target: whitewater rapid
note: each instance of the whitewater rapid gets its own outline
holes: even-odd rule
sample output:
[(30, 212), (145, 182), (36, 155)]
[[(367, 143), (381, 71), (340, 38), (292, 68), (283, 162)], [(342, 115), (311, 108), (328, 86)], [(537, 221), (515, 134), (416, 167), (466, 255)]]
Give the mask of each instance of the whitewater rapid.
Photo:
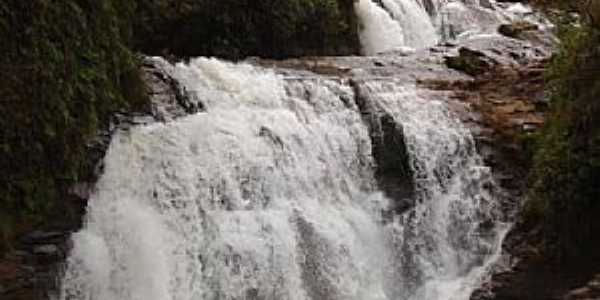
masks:
[[(207, 58), (194, 59), (190, 63), (173, 65), (157, 58), (157, 62), (181, 84), (194, 101), (201, 102), (207, 110), (170, 122), (138, 126), (115, 135), (104, 160), (104, 171), (90, 200), (83, 229), (72, 237), (73, 245), (62, 281), (59, 300), (163, 300), (248, 299), (465, 300), (485, 276), (490, 265), (497, 257), (506, 227), (499, 219), (492, 191), (494, 184), (489, 171), (478, 155), (471, 134), (442, 102), (421, 96), (413, 83), (382, 82), (372, 81), (353, 87), (347, 81), (316, 76), (302, 79), (282, 75), (270, 70), (243, 63), (235, 64)], [(370, 128), (356, 102), (357, 90), (382, 113), (390, 114), (403, 133), (413, 177), (415, 207), (390, 218), (385, 216), (395, 200), (387, 197), (377, 184)]]

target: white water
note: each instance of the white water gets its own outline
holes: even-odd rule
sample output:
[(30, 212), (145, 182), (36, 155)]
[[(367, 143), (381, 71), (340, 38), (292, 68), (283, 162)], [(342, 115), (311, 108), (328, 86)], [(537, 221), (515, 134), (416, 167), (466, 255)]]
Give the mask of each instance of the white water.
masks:
[(438, 41), (438, 35), (430, 17), (424, 7), (414, 0), (382, 0), (382, 2), (385, 7), (390, 13), (393, 19), (400, 25), (404, 32), (404, 41), (406, 46), (417, 48), (424, 48), (436, 44)]
[[(488, 0), (489, 4), (484, 6), (479, 0), (381, 0), (381, 7), (372, 0), (361, 0), (355, 4), (358, 16), (362, 23), (360, 36), (364, 54), (370, 55), (407, 47), (418, 49), (432, 46), (442, 40), (467, 39), (485, 34), (497, 34), (497, 29), (500, 24), (520, 20), (526, 20), (537, 24), (543, 28), (549, 25), (541, 16), (532, 14), (531, 8), (522, 4), (516, 4), (508, 5), (497, 3), (493, 0)], [(426, 9), (425, 1), (429, 1), (431, 7), (429, 13)]]
[(367, 83), (368, 98), (393, 116), (403, 127), (415, 177), (417, 206), (389, 222), (380, 217), (390, 201), (376, 188), (369, 132), (355, 103), (351, 101), (354, 91), (347, 85), (317, 77), (303, 80), (287, 79), (270, 71), (243, 64), (236, 65), (200, 57), (187, 65), (165, 66), (209, 110), (170, 123), (141, 126), (115, 136), (105, 159), (105, 171), (89, 204), (84, 228), (73, 236), (74, 245), (62, 283), (60, 300), (83, 300), (327, 299), (386, 300), (408, 299), (427, 300), (467, 299), (499, 251), (503, 233), (501, 224), (495, 221), (492, 196), (486, 191), (491, 184), (488, 169), (482, 165), (469, 133), (441, 102), (420, 98), (414, 86), (391, 83)]
[(476, 150), (474, 141), (468, 130), (449, 111), (442, 102), (420, 97), (415, 89), (386, 83), (371, 82), (368, 86), (372, 100), (378, 102), (384, 110), (392, 114), (398, 124), (402, 124), (415, 182), (417, 204), (413, 210), (398, 217), (388, 229), (394, 245), (395, 263), (394, 272), (400, 280), (392, 284), (394, 288), (393, 299), (454, 300), (468, 299), (474, 289), (488, 273), (492, 263), (500, 256), (501, 242), (508, 229), (507, 225), (496, 221), (499, 213), (492, 192), (497, 188), (492, 181), (490, 168), (484, 166)]
[(360, 33), (360, 38), (364, 54), (367, 55), (372, 55), (405, 46), (404, 32), (401, 26), (391, 18), (385, 10), (370, 0), (360, 0), (355, 4), (357, 14), (362, 23), (362, 27)]

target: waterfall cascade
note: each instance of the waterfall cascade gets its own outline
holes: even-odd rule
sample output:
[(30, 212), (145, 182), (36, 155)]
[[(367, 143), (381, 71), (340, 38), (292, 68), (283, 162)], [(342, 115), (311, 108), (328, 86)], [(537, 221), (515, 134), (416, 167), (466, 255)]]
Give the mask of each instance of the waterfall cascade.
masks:
[[(471, 134), (441, 102), (423, 97), (412, 83), (369, 81), (352, 85), (342, 79), (286, 76), (255, 66), (222, 62), (214, 59), (197, 58), (188, 64), (170, 65), (163, 61), (164, 66), (206, 110), (171, 122), (139, 126), (115, 135), (105, 159), (105, 170), (89, 203), (84, 228), (73, 236), (73, 245), (60, 292), (60, 300), (129, 300), (282, 299), (430, 300), (467, 299), (498, 254), (506, 226), (499, 221), (493, 199), (494, 185), (489, 172), (477, 154)], [(382, 112), (391, 115), (396, 126), (402, 129), (412, 171), (415, 206), (390, 218), (383, 216), (393, 202), (378, 187), (369, 128), (356, 101), (357, 91)]]
[(414, 48), (424, 48), (433, 45), (442, 40), (462, 39), (483, 34), (496, 34), (497, 27), (502, 23), (518, 19), (526, 19), (543, 27), (547, 25), (542, 19), (536, 17), (529, 8), (520, 3), (509, 5), (497, 3), (493, 0), (360, 0), (356, 5), (356, 10), (362, 22), (361, 39), (363, 46), (363, 52), (367, 55), (373, 55), (378, 53), (407, 47)]

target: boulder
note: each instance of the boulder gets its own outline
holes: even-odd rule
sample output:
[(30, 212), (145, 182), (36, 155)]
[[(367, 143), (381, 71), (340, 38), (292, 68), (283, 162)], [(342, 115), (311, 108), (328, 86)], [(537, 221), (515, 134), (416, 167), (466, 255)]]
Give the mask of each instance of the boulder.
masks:
[(57, 245), (51, 244), (47, 244), (49, 245), (44, 245), (36, 246), (34, 249), (34, 254), (38, 255), (55, 257), (60, 255), (60, 250)]
[(472, 76), (482, 75), (491, 69), (498, 64), (495, 60), (487, 56), (482, 52), (477, 50), (473, 50), (462, 46), (459, 50), (459, 56), (453, 56), (445, 57), (445, 62), (448, 67), (468, 74)]
[(525, 21), (518, 21), (507, 24), (503, 24), (499, 26), (498, 31), (501, 34), (508, 37), (520, 39), (524, 39), (523, 34), (526, 32), (536, 31), (539, 30), (538, 25)]

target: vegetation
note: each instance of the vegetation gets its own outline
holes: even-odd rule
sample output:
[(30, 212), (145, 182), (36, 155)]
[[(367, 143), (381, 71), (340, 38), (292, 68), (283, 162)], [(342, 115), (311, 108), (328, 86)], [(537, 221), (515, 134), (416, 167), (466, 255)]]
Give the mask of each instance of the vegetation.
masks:
[(128, 1), (108, 0), (85, 1), (81, 0), (50, 1), (44, 0), (5, 0), (0, 2), (0, 68), (0, 131), (0, 248), (13, 232), (14, 224), (35, 223), (45, 219), (51, 213), (60, 214), (64, 218), (64, 209), (68, 207), (66, 199), (66, 189), (70, 184), (91, 174), (92, 167), (86, 153), (86, 144), (106, 121), (112, 111), (133, 106), (143, 102), (143, 94), (134, 95), (136, 88), (141, 86), (137, 66), (137, 58), (128, 48), (132, 27), (126, 22), (134, 12)]
[(281, 58), (293, 56), (355, 54), (359, 53), (359, 45), (356, 20), (353, 8), (353, 0), (218, 0), (160, 0), (156, 1), (139, 1), (138, 16), (136, 27), (136, 46), (145, 53), (162, 55), (171, 54), (185, 57), (202, 55), (223, 57), (236, 59), (251, 56), (264, 56), (272, 58)]
[[(526, 218), (529, 224), (542, 229), (546, 248), (552, 256), (565, 260), (569, 260), (577, 257), (582, 258), (597, 251), (600, 242), (597, 238), (600, 230), (600, 181), (600, 33), (591, 19), (584, 19), (582, 24), (566, 23), (560, 25), (559, 35), (562, 41), (559, 53), (554, 57), (548, 76), (547, 89), (551, 96), (553, 111), (548, 123), (538, 142), (537, 150), (533, 159), (533, 167), (531, 171), (531, 199), (526, 208)], [(557, 1), (559, 5), (568, 3)]]

